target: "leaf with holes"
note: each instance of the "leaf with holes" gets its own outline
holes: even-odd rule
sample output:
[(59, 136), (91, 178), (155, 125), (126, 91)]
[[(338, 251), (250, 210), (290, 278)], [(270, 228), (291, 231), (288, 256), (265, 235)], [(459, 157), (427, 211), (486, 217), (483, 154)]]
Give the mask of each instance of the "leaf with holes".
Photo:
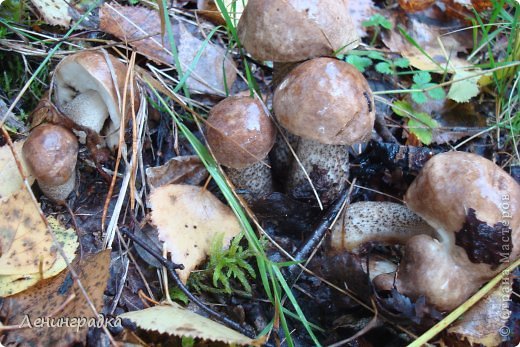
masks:
[[(41, 274), (37, 273), (24, 275), (0, 275), (0, 297), (10, 296), (25, 290), (39, 282), (41, 280), (49, 278), (57, 275), (66, 268), (66, 262), (59, 254), (57, 259), (49, 269)], [(60, 245), (70, 261), (74, 258), (75, 253), (79, 245), (77, 235), (73, 229), (66, 229), (53, 217), (49, 217), (48, 222), (55, 233), (56, 237), (60, 243)]]
[[(77, 283), (73, 280), (69, 271), (64, 271), (57, 276), (40, 282), (28, 290), (5, 299), (0, 310), (0, 316), (5, 317), (4, 324), (9, 325), (22, 325), (27, 327), (30, 322), (32, 329), (23, 329), (6, 332), (2, 342), (6, 345), (41, 346), (43, 341), (48, 346), (71, 346), (77, 343), (85, 345), (88, 328), (88, 322), (97, 324), (98, 320), (81, 291)], [(103, 302), (103, 295), (109, 275), (110, 249), (98, 253), (76, 258), (71, 264), (97, 312), (101, 309)], [(50, 323), (68, 322), (69, 326), (53, 327), (48, 326), (36, 327), (38, 317), (40, 322), (46, 320)]]
[(37, 207), (33, 202), (29, 193), (23, 188), (8, 198), (0, 201), (0, 275), (24, 275), (47, 271), (53, 265), (57, 258), (57, 250), (53, 242), (51, 235), (41, 218)]
[(214, 235), (224, 232), (224, 245), (228, 245), (232, 238), (239, 234), (241, 230), (238, 220), (229, 207), (220, 202), (214, 195), (207, 190), (197, 186), (185, 185), (167, 185), (154, 190), (150, 196), (150, 202), (152, 210), (151, 218), (153, 223), (157, 226), (160, 238), (164, 243), (166, 248), (171, 254), (173, 263), (184, 264), (185, 270), (177, 270), (181, 279), (186, 282), (191, 271), (195, 269), (208, 255)]

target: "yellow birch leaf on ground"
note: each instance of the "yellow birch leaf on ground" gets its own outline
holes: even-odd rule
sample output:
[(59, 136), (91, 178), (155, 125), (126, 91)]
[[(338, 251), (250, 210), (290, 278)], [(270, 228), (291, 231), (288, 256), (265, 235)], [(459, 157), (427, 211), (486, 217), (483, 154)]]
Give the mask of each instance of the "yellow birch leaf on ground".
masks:
[(69, 8), (71, 7), (66, 0), (30, 0), (44, 18), (45, 22), (51, 25), (57, 25), (65, 27), (69, 27), (72, 19), (69, 13)]
[[(9, 145), (5, 145), (0, 148), (0, 199), (9, 197), (13, 193), (21, 189), (23, 184), (22, 176), (20, 174)], [(19, 141), (12, 144), (24, 169), (25, 175), (30, 175), (22, 157), (22, 147), (25, 141)], [(31, 185), (35, 179), (31, 176), (27, 176), (28, 180)]]
[(0, 201), (0, 242), (5, 243), (0, 246), (0, 275), (24, 275), (47, 271), (53, 265), (57, 258), (57, 250), (53, 243), (52, 237), (46, 227), (40, 216), (37, 208), (33, 203), (29, 194), (25, 189), (22, 189), (12, 195), (8, 198)]
[(139, 327), (146, 330), (151, 330), (176, 336), (183, 337), (183, 336), (197, 338), (212, 341), (218, 341), (226, 343), (230, 345), (244, 345), (261, 346), (264, 341), (254, 340), (221, 324), (199, 315), (184, 308), (177, 304), (173, 303), (173, 305), (162, 305), (138, 311), (128, 312), (118, 316), (124, 319), (128, 319), (133, 322)]
[(197, 186), (183, 185), (167, 185), (154, 190), (150, 196), (150, 201), (152, 212), (151, 217), (153, 223), (157, 226), (160, 240), (164, 242), (166, 248), (171, 254), (172, 262), (184, 265), (185, 270), (177, 270), (181, 279), (185, 284), (190, 273), (207, 257), (214, 235), (224, 233), (224, 245), (229, 245), (230, 240), (240, 232), (241, 228), (237, 219), (229, 207), (222, 203), (211, 193), (207, 190)]
[[(49, 278), (55, 276), (66, 268), (66, 262), (58, 253), (58, 257), (50, 269), (44, 272), (42, 277), (40, 273), (36, 273), (27, 275), (0, 275), (0, 297), (10, 296), (25, 290), (39, 282), (40, 280)], [(76, 233), (73, 229), (65, 229), (54, 217), (49, 217), (48, 221), (55, 234), (69, 261), (74, 260), (75, 253), (79, 245)]]

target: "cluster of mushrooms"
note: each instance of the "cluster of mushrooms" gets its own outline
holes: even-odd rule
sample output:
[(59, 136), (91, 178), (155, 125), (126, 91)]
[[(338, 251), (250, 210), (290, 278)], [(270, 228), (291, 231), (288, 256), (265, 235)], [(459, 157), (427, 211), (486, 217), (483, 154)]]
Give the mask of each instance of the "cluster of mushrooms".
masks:
[[(331, 57), (355, 47), (358, 42), (346, 2), (341, 0), (302, 1), (249, 0), (238, 25), (239, 38), (247, 52), (257, 61), (273, 61), (276, 79), (272, 102), (274, 114), (285, 135), (278, 131), (266, 105), (259, 97), (230, 96), (213, 107), (206, 122), (206, 139), (217, 161), (224, 166), (229, 177), (250, 203), (274, 191), (271, 163), (293, 157), (283, 140), (288, 137), (298, 159), (287, 164), (285, 191), (294, 197), (308, 196), (313, 184), (325, 205), (332, 203), (347, 185), (349, 170), (349, 146), (366, 141), (371, 137), (375, 116), (373, 96), (367, 81), (354, 66)], [(449, 311), (461, 304), (481, 286), (520, 255), (520, 186), (511, 176), (489, 160), (470, 153), (451, 152), (437, 155), (430, 159), (405, 195), (406, 205), (376, 202), (356, 202), (345, 210), (331, 234), (330, 243), (331, 253), (350, 252), (363, 259), (367, 243), (402, 244), (404, 255), (399, 264), (378, 260), (370, 274), (373, 285), (380, 290), (395, 289), (413, 299), (424, 297), (428, 303), (440, 311)], [(125, 126), (131, 108), (138, 109), (138, 87), (125, 85), (127, 66), (105, 52), (78, 52), (62, 60), (55, 70), (53, 89), (56, 107), (69, 121), (35, 124), (23, 148), (24, 158), (43, 193), (55, 201), (64, 201), (75, 188), (78, 141), (94, 142), (94, 147), (114, 150), (118, 146), (121, 126)]]
[[(238, 25), (238, 34), (244, 48), (256, 61), (274, 61), (274, 89), (272, 105), (275, 120), (271, 118), (265, 105), (259, 98), (244, 96), (230, 96), (213, 107), (207, 121), (207, 141), (218, 162), (225, 166), (229, 177), (249, 203), (273, 191), (273, 183), (270, 165), (291, 155), (280, 156), (275, 145), (281, 142), (274, 120), (284, 128), (301, 163), (293, 160), (286, 174), (285, 192), (296, 198), (311, 188), (309, 177), (325, 205), (334, 201), (348, 181), (348, 146), (370, 139), (375, 117), (373, 97), (368, 83), (359, 71), (349, 64), (331, 57), (356, 46), (357, 38), (349, 16), (346, 1), (331, 0), (313, 1), (288, 1), (249, 0)], [(398, 265), (385, 260), (371, 265), (370, 277), (374, 286), (381, 290), (395, 290), (414, 299), (424, 297), (427, 303), (442, 312), (456, 308), (484, 284), (520, 255), (520, 186), (514, 179), (494, 163), (477, 155), (460, 152), (450, 152), (434, 156), (411, 185), (405, 197), (406, 205), (376, 202), (353, 203), (343, 214), (334, 228), (330, 240), (330, 253), (350, 252), (361, 258), (365, 257), (364, 246), (371, 243), (403, 245), (403, 257)]]
[[(31, 175), (35, 177), (41, 190), (47, 197), (56, 202), (64, 202), (76, 186), (76, 168), (79, 146), (78, 141), (87, 144), (93, 153), (107, 149), (113, 151), (118, 147), (120, 126), (127, 123), (127, 116), (130, 112), (132, 107), (130, 99), (134, 102), (134, 109), (138, 108), (139, 92), (135, 84), (131, 87), (125, 84), (127, 73), (127, 66), (109, 54), (102, 51), (84, 51), (66, 57), (55, 68), (53, 80), (54, 86), (51, 90), (55, 95), (55, 103), (50, 102), (50, 98), (42, 100), (43, 104), (33, 114), (32, 129), (23, 147), (23, 156)], [(46, 108), (40, 117), (38, 112), (42, 107)]]

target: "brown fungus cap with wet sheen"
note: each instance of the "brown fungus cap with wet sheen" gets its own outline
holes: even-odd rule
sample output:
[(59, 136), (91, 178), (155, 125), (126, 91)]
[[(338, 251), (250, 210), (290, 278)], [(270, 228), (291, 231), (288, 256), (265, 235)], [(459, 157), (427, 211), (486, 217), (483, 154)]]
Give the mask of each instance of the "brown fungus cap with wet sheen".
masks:
[(51, 199), (55, 201), (64, 201), (74, 188), (75, 182), (75, 170), (78, 152), (78, 144), (76, 136), (70, 131), (63, 127), (57, 125), (43, 124), (32, 130), (23, 147), (23, 155), (28, 167), (32, 174), (36, 179), (43, 193)]
[(258, 100), (248, 96), (233, 96), (225, 99), (212, 108), (207, 121), (206, 132), (207, 141), (213, 152), (217, 161), (222, 165), (227, 167), (226, 172), (236, 188), (242, 189), (244, 199), (251, 204), (261, 196), (268, 194), (273, 191), (272, 182), (272, 177), (266, 156), (274, 145), (276, 134), (276, 129), (262, 103)]
[(326, 58), (317, 58), (301, 64), (291, 71), (275, 91), (273, 105), (275, 114), (281, 125), (291, 133), (307, 139), (326, 144), (343, 145), (350, 145), (367, 140), (370, 136), (375, 121), (375, 110), (372, 92), (365, 78), (354, 66), (336, 59)]
[(320, 56), (330, 56), (337, 52), (343, 52), (355, 48), (359, 40), (349, 14), (348, 0), (326, 0), (316, 1), (294, 0), (249, 0), (238, 25), (238, 32), (239, 38), (245, 48), (255, 59), (282, 62), (296, 62)]
[(273, 146), (276, 132), (275, 128), (264, 107), (259, 101), (253, 98), (245, 96), (233, 96), (225, 99), (212, 108), (207, 121), (207, 140), (218, 162), (222, 165), (236, 169), (242, 169), (252, 165), (264, 159)]
[[(371, 135), (375, 119), (375, 111), (372, 92), (365, 78), (354, 66), (339, 60), (328, 58), (315, 58), (299, 65), (290, 72), (275, 90), (273, 101), (274, 113), (280, 124), (290, 133), (299, 137), (293, 146), (317, 193), (324, 205), (332, 203), (346, 186), (348, 178), (348, 148), (344, 145), (350, 145), (368, 140)], [(315, 193), (299, 164), (294, 161), (287, 182), (289, 194), (298, 199), (312, 199)]]

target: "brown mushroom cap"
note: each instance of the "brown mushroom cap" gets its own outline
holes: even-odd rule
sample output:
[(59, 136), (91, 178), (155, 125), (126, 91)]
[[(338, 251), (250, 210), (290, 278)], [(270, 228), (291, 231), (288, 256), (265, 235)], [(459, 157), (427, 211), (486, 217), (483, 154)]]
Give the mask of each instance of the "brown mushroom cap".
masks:
[(291, 0), (249, 0), (238, 25), (238, 32), (239, 38), (245, 48), (255, 59), (282, 62), (291, 62), (300, 61), (319, 56), (326, 56), (338, 51), (344, 52), (346, 47), (351, 50), (356, 47), (359, 39), (350, 17), (347, 0), (329, 0), (313, 1)]
[(225, 99), (213, 107), (208, 117), (206, 134), (208, 143), (211, 148), (218, 162), (225, 166), (237, 169), (242, 169), (262, 160), (268, 153), (274, 144), (276, 131), (274, 126), (262, 104), (257, 100), (248, 96), (233, 96)]
[[(440, 233), (441, 238), (455, 238), (450, 240), (442, 240), (463, 247), (473, 263), (485, 263), (495, 268), (500, 264), (501, 254), (509, 254), (512, 260), (520, 255), (520, 185), (508, 174), (492, 162), (478, 155), (462, 152), (449, 152), (434, 156), (427, 163), (407, 191), (405, 198), (407, 205)], [(509, 251), (506, 247), (513, 247)]]
[(45, 185), (54, 186), (61, 185), (68, 181), (74, 173), (77, 160), (78, 150), (78, 144), (77, 139), (74, 134), (65, 128), (60, 126), (48, 124), (43, 124), (32, 130), (23, 147), (23, 154), (29, 169), (40, 185)]
[(274, 112), (281, 125), (290, 132), (303, 138), (317, 141), (324, 144), (349, 145), (363, 141), (369, 138), (374, 124), (375, 114), (372, 92), (365, 78), (354, 66), (338, 60), (329, 58), (317, 58), (312, 60), (305, 62), (293, 69), (275, 91), (273, 103)]

